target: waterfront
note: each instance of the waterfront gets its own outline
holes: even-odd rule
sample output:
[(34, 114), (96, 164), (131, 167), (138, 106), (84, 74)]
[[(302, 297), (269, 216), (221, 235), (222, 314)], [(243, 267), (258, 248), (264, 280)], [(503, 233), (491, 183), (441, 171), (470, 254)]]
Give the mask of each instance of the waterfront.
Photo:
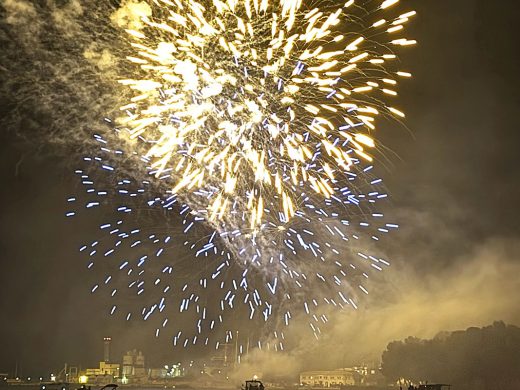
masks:
[[(117, 390), (157, 390), (161, 389), (198, 390), (216, 389), (221, 390), (238, 390), (242, 389), (241, 384), (237, 383), (233, 385), (224, 386), (218, 383), (208, 383), (201, 385), (193, 385), (188, 383), (178, 386), (156, 386), (122, 385), (118, 386)], [(300, 389), (311, 390), (387, 390), (396, 389), (396, 387), (390, 386), (359, 386), (355, 385), (338, 387), (304, 387), (295, 385), (291, 386), (272, 386), (268, 385), (264, 388), (268, 390), (296, 390)], [(18, 383), (16, 384), (0, 384), (0, 390), (42, 390), (42, 388), (40, 384), (32, 383)], [(68, 390), (85, 389), (78, 384), (70, 384), (64, 389)], [(88, 390), (100, 390), (104, 385), (90, 385), (85, 387)], [(55, 386), (51, 389), (47, 388), (43, 390), (61, 390), (64, 388), (59, 386)]]

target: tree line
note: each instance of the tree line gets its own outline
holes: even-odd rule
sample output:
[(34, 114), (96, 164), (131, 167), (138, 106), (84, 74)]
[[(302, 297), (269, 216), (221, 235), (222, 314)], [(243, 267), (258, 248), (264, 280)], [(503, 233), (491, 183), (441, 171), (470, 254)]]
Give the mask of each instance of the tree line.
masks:
[(472, 327), (463, 331), (449, 332), (442, 332), (429, 341), (413, 337), (409, 337), (404, 340), (390, 342), (382, 356), (382, 372), (389, 381), (395, 382), (402, 379), (406, 381), (451, 384), (457, 390), (461, 389), (482, 390), (520, 389), (520, 328), (512, 325), (507, 325), (503, 322), (496, 322), (491, 325), (481, 328)]

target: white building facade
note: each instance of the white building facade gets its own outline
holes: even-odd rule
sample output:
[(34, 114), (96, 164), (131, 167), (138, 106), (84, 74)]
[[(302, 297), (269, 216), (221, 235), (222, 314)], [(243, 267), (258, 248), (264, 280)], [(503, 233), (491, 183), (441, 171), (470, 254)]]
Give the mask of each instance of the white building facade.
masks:
[(323, 388), (338, 387), (348, 385), (356, 385), (356, 374), (354, 370), (348, 369), (338, 369), (336, 370), (314, 371), (301, 372), (300, 377), (300, 384), (303, 386)]

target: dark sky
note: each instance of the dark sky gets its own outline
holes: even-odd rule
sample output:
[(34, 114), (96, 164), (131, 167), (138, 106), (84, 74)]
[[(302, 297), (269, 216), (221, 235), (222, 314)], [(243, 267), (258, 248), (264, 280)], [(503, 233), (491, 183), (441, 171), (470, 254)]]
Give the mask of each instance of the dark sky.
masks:
[[(516, 1), (452, 0), (410, 1), (419, 14), (409, 31), (420, 43), (402, 57), (404, 67), (414, 72), (414, 80), (401, 85), (399, 105), (407, 111), (406, 128), (391, 124), (379, 127), (379, 140), (393, 152), (386, 152), (391, 162), (384, 178), (393, 198), (389, 212), (403, 225), (402, 232), (388, 247), (397, 268), (411, 275), (408, 283), (430, 283), (446, 281), (457, 286), (459, 273), (462, 288), (469, 286), (473, 276), (462, 271), (483, 246), (495, 248), (507, 258), (498, 260), (520, 266), (520, 259), (517, 251), (520, 234), (519, 212), (520, 180), (518, 165), (518, 148), (520, 144), (518, 125), (520, 54), (518, 50), (517, 17), (520, 7)], [(162, 356), (169, 356), (169, 340), (152, 338), (152, 330), (108, 320), (106, 302), (89, 294), (90, 278), (77, 251), (83, 237), (64, 216), (66, 195), (74, 192), (76, 181), (68, 166), (45, 150), (38, 150), (4, 128), (1, 133), (0, 172), (1, 183), (0, 224), (0, 372), (12, 372), (17, 361), (25, 374), (38, 375), (55, 370), (66, 362), (87, 365), (95, 364), (101, 356), (103, 335), (113, 335), (116, 355), (131, 347), (156, 352), (155, 362), (160, 363)], [(479, 318), (519, 321), (511, 312), (520, 310), (519, 303), (512, 303)], [(467, 321), (453, 323), (472, 325), (473, 317), (468, 316)], [(390, 283), (398, 289), (407, 289), (406, 285)], [(504, 276), (518, 281), (517, 273)], [(474, 310), (489, 310), (487, 305)], [(491, 298), (497, 291), (490, 287)], [(447, 323), (441, 322), (437, 332)]]

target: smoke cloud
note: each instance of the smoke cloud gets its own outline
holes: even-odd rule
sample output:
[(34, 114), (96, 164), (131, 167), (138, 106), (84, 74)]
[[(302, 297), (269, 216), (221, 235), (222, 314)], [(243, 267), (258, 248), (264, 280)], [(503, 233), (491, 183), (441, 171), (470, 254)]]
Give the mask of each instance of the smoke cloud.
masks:
[[(437, 273), (420, 272), (403, 264), (394, 264), (393, 269), (385, 271), (384, 280), (374, 280), (370, 289), (378, 291), (375, 297), (371, 296), (361, 304), (358, 310), (349, 309), (343, 312), (331, 313), (330, 324), (319, 341), (309, 339), (309, 329), (292, 329), (291, 339), (299, 340), (288, 353), (256, 350), (248, 356), (235, 376), (239, 378), (268, 373), (268, 378), (280, 376), (295, 379), (300, 371), (308, 369), (331, 369), (363, 364), (377, 366), (380, 362), (381, 355), (389, 342), (412, 336), (430, 339), (442, 331), (453, 331), (475, 326), (484, 326), (499, 320), (515, 324), (520, 323), (520, 314), (517, 309), (518, 301), (514, 293), (520, 289), (520, 280), (514, 276), (520, 273), (520, 264), (515, 262), (520, 246), (516, 240), (500, 239), (491, 239), (474, 247), (469, 253), (454, 259), (452, 265)], [(435, 254), (430, 252), (430, 261), (435, 261)]]

